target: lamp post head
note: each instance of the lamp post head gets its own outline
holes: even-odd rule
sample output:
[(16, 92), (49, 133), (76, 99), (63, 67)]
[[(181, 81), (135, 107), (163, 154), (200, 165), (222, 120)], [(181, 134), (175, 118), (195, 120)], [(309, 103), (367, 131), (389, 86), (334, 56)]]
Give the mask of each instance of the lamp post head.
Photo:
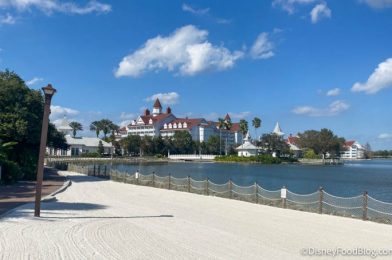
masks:
[(46, 97), (47, 96), (51, 98), (54, 94), (55, 94), (56, 90), (57, 89), (53, 88), (51, 84), (46, 85), (48, 86), (42, 88), (43, 91)]

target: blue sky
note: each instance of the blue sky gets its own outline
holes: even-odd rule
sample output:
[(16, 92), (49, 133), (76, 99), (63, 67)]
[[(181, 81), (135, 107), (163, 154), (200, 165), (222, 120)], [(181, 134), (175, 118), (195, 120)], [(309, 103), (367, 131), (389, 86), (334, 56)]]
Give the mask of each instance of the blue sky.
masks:
[(216, 119), (230, 113), (234, 121), (244, 118), (250, 121), (255, 116), (262, 118), (262, 126), (258, 133), (270, 132), (278, 120), (286, 134), (295, 133), (309, 129), (329, 128), (339, 135), (365, 143), (370, 142), (374, 149), (392, 149), (392, 125), (390, 104), (392, 97), (392, 0), (283, 0), (233, 1), (159, 1), (108, 1), (0, 0), (0, 70), (9, 69), (15, 71), (34, 89), (50, 83), (59, 90), (54, 98), (51, 119), (55, 122), (66, 114), (69, 119), (81, 121), (87, 129), (91, 120), (109, 118), (119, 124), (135, 118), (143, 108), (152, 106), (154, 96), (159, 96), (170, 105), (177, 116), (203, 117)]

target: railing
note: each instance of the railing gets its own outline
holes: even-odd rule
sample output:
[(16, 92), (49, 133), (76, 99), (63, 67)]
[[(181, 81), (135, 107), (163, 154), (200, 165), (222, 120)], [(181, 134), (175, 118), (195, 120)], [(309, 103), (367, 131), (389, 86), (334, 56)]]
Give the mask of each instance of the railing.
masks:
[(391, 224), (392, 222), (392, 203), (383, 202), (371, 197), (365, 192), (361, 195), (353, 197), (339, 197), (328, 193), (321, 188), (313, 193), (309, 194), (299, 194), (291, 192), (285, 186), (278, 190), (268, 190), (255, 183), (249, 186), (240, 186), (231, 181), (221, 184), (214, 183), (208, 179), (202, 180), (194, 180), (189, 176), (182, 178), (176, 178), (170, 175), (164, 176), (158, 175), (154, 172), (150, 174), (139, 174), (137, 175), (112, 169), (105, 165), (81, 165), (59, 162), (51, 162), (50, 165), (59, 169), (64, 170), (72, 171), (88, 175), (109, 179), (114, 181), (174, 190), (233, 199), (285, 208), (322, 214), (326, 214), (342, 216)]
[(216, 156), (217, 155), (213, 155), (195, 154), (177, 154), (173, 155), (171, 153), (168, 157), (169, 159), (178, 160), (214, 160)]

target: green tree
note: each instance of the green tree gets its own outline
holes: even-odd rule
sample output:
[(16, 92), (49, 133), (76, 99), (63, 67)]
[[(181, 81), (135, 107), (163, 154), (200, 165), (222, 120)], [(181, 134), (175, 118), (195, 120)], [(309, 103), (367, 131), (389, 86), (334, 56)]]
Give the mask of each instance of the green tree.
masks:
[(221, 118), (218, 119), (218, 124), (217, 126), (219, 130), (219, 155), (222, 155), (222, 129), (226, 128), (225, 127), (225, 120)]
[(93, 121), (90, 125), (90, 131), (95, 131), (96, 135), (97, 139), (98, 138), (100, 133), (102, 129), (102, 127), (100, 123), (100, 121)]
[(365, 147), (364, 155), (366, 159), (371, 159), (373, 156), (373, 154), (371, 146), (368, 142), (366, 143), (364, 149)]
[(39, 148), (43, 111), (43, 96), (40, 91), (29, 89), (18, 75), (9, 71), (0, 72), (0, 140), (4, 143), (15, 142), (16, 144), (12, 147), (7, 155), (7, 160), (12, 161), (14, 166), (10, 166), (11, 171), (16, 167), (20, 168), (21, 175), (17, 174), (9, 174), (13, 176), (10, 181), (14, 180), (19, 177), (26, 179), (35, 179)]
[(56, 149), (66, 150), (68, 149), (68, 145), (65, 138), (64, 133), (58, 131), (54, 125), (55, 124), (49, 123), (48, 128), (48, 134), (47, 147), (53, 148)]
[(241, 119), (239, 123), (239, 125), (240, 131), (243, 137), (247, 134), (248, 130), (248, 122), (246, 120), (242, 119)]
[(259, 143), (259, 145), (265, 149), (266, 149), (267, 153), (271, 154), (275, 152), (278, 157), (282, 154), (289, 154), (290, 149), (288, 145), (282, 138), (275, 134), (263, 134)]
[(257, 138), (258, 138), (257, 131), (257, 129), (261, 127), (261, 119), (257, 117), (254, 117), (253, 121), (252, 119), (252, 124), (255, 129), (256, 137)]
[(313, 130), (308, 130), (304, 132), (299, 134), (299, 144), (301, 148), (305, 148), (312, 149), (316, 154), (321, 155), (324, 159), (328, 152), (331, 156), (340, 156), (340, 151), (342, 151), (346, 139), (336, 136), (331, 130), (323, 128), (319, 131)]
[(102, 132), (103, 132), (104, 136), (105, 140), (106, 138), (108, 133), (110, 133), (112, 131), (114, 124), (111, 120), (107, 119), (101, 119), (99, 122), (100, 127)]
[(206, 145), (208, 149), (209, 153), (214, 154), (220, 154), (220, 138), (214, 135), (211, 135), (208, 140)]
[(126, 137), (122, 139), (121, 138), (120, 144), (121, 148), (125, 150), (127, 154), (132, 155), (138, 155), (140, 152), (141, 141), (141, 137), (138, 135), (130, 135)]
[(70, 122), (69, 125), (72, 129), (73, 133), (73, 137), (75, 138), (77, 131), (82, 131), (83, 129), (83, 127), (81, 123), (74, 121), (72, 122)]
[(177, 153), (185, 154), (192, 153), (194, 150), (194, 142), (193, 142), (191, 134), (187, 131), (176, 131), (173, 137), (173, 141), (174, 147)]
[(320, 159), (320, 156), (315, 153), (313, 149), (307, 149), (304, 155), (304, 158), (307, 159)]
[(102, 142), (100, 139), (98, 146), (98, 153), (101, 155), (103, 155), (104, 151), (104, 147)]

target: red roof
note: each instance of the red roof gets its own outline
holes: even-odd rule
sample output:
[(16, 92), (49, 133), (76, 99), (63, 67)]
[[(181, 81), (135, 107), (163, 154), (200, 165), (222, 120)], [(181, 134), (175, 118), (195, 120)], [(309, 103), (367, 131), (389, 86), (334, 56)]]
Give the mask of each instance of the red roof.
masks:
[(289, 144), (298, 145), (299, 141), (299, 138), (295, 136), (291, 136), (287, 138), (287, 143)]
[(352, 141), (346, 141), (344, 146), (349, 147), (350, 147), (357, 141), (354, 140), (350, 140)]
[(157, 108), (162, 108), (161, 104), (158, 98), (155, 100), (154, 106), (152, 107)]
[[(159, 114), (155, 116), (151, 115), (144, 115), (139, 117), (143, 120), (144, 124), (149, 125), (150, 118), (153, 122), (153, 124), (154, 124), (161, 121), (165, 119), (172, 114), (168, 114), (164, 113), (166, 114)], [(131, 124), (127, 126), (130, 127), (132, 127), (137, 126)]]
[(240, 124), (238, 123), (232, 123), (232, 127), (230, 129), (231, 132), (240, 132)]
[(170, 128), (165, 129), (163, 128), (160, 130), (165, 131), (178, 131), (186, 129), (190, 129), (194, 126), (200, 125), (202, 123), (203, 119), (199, 118), (192, 119), (186, 118), (178, 118), (168, 123), (169, 125), (170, 123), (172, 124), (176, 123), (178, 125), (179, 123), (184, 124), (186, 121), (187, 126), (186, 128), (182, 127), (182, 128)]

